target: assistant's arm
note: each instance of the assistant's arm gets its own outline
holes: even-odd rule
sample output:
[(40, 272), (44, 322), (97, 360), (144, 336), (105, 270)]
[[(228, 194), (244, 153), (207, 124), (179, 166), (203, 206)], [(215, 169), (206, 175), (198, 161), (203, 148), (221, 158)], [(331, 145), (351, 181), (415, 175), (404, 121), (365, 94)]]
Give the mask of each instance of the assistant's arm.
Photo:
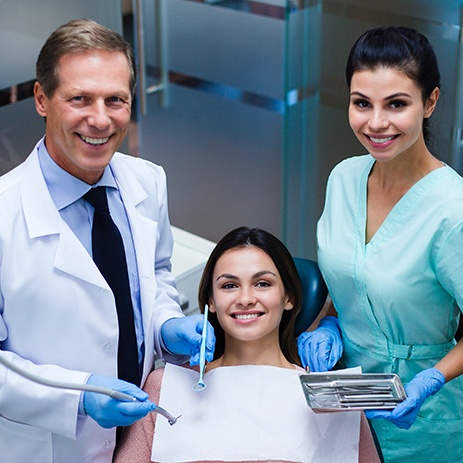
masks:
[[(382, 411), (372, 411), (366, 412), (367, 417), (371, 419), (380, 418), (389, 420), (400, 428), (408, 429), (413, 424), (424, 401), (430, 396), (435, 394), (449, 381), (463, 374), (463, 340), (460, 340), (454, 348), (432, 367), (419, 372), (405, 387), (407, 398), (390, 412)], [(448, 235), (436, 258), (436, 273), (439, 281), (445, 289), (456, 301), (459, 307), (463, 307), (463, 262), (461, 258), (463, 247), (463, 221), (454, 227)]]

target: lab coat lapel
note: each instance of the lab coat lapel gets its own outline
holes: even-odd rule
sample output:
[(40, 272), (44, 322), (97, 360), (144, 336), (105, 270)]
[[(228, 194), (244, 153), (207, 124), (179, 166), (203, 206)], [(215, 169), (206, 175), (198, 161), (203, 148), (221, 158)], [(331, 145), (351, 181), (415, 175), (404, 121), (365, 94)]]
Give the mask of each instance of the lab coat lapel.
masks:
[(57, 241), (55, 245), (56, 250), (54, 264), (56, 268), (73, 276), (90, 283), (108, 289), (108, 285), (98, 270), (91, 257), (78, 239), (60, 215), (50, 195), (39, 164), (36, 148), (24, 163), (21, 181), (21, 196), (24, 214), (30, 239), (51, 237)]
[(133, 173), (119, 164), (116, 157), (111, 164), (111, 168), (119, 189), (129, 221), (133, 238), (137, 261), (139, 276), (140, 274), (140, 285), (144, 279), (149, 279), (154, 278), (154, 263), (157, 223), (142, 214), (144, 201), (148, 198), (148, 194), (144, 188)]

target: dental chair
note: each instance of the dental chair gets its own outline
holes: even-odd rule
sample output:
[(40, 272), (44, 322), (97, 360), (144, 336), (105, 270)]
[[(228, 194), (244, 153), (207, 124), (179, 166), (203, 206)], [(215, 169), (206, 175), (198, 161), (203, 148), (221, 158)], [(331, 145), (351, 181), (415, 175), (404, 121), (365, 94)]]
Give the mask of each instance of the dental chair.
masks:
[(293, 258), (298, 271), (302, 286), (303, 300), (302, 307), (296, 321), (295, 333), (298, 337), (302, 332), (306, 331), (315, 320), (319, 314), (326, 300), (328, 292), (327, 288), (320, 271), (317, 263), (313, 260), (302, 258)]

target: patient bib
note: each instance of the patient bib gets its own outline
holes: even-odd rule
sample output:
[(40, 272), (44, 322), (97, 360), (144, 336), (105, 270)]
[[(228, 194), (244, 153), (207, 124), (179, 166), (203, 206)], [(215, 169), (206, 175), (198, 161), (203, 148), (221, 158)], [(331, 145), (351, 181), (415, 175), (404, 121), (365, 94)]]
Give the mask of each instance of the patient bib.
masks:
[(198, 381), (199, 373), (189, 369), (168, 364), (164, 373), (159, 405), (175, 416), (182, 415), (175, 425), (170, 426), (164, 417), (157, 416), (152, 452), (152, 462), (175, 463), (198, 461), (247, 461), (274, 460), (310, 463), (358, 463), (358, 455), (360, 424), (360, 412), (314, 413), (307, 405), (299, 379), (300, 371), (267, 366), (252, 365), (216, 368), (204, 374), (205, 390), (196, 393), (191, 387)]

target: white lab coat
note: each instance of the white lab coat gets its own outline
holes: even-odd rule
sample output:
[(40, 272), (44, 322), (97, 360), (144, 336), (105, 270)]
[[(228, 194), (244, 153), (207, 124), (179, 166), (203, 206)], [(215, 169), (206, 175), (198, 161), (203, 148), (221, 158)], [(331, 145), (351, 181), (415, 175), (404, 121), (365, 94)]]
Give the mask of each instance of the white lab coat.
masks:
[[(88, 253), (57, 211), (40, 170), (36, 147), (24, 163), (0, 178), (0, 329), (1, 355), (37, 374), (57, 380), (84, 383), (89, 373), (117, 377), (118, 322), (113, 294)], [(114, 447), (115, 429), (102, 429), (90, 418), (78, 418), (80, 392), (42, 386), (23, 378), (0, 365), (0, 447), (3, 461), (10, 463), (70, 463), (75, 462), (110, 463)], [(162, 168), (144, 160), (116, 153), (110, 164), (125, 204), (133, 236), (139, 274), (145, 348), (143, 383), (153, 366), (154, 350), (161, 356), (160, 329), (163, 322), (172, 317), (182, 316), (170, 264), (173, 241), (168, 218), (165, 174)]]

